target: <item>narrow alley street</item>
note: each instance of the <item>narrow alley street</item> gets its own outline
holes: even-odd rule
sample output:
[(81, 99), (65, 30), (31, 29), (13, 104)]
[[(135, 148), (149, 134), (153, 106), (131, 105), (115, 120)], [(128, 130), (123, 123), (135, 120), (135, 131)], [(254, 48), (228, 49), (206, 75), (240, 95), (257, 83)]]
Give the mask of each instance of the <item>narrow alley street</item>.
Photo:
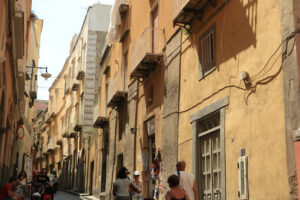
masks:
[(66, 192), (60, 191), (59, 191), (55, 194), (54, 199), (55, 200), (84, 200), (84, 198), (82, 198), (76, 195), (71, 194)]
[(300, 196), (300, 0), (78, 0), (0, 0), (0, 200), (16, 200), (42, 197), (48, 200), (159, 200), (179, 199), (204, 200), (299, 200)]

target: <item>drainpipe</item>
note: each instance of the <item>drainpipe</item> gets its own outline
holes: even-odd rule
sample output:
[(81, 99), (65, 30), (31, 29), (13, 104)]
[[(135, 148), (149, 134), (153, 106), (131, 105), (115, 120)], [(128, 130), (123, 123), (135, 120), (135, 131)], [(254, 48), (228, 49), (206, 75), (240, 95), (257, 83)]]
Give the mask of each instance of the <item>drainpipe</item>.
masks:
[(138, 116), (137, 118), (138, 114), (138, 107), (139, 91), (139, 81), (137, 80), (138, 81), (137, 84), (136, 97), (136, 101), (135, 116), (134, 133), (134, 163), (133, 166), (135, 172), (136, 169), (136, 161), (137, 145), (137, 122)]
[(112, 199), (113, 185), (115, 165), (116, 163), (116, 158), (117, 154), (116, 156), (117, 148), (116, 150), (117, 140), (116, 142), (117, 138), (118, 134), (117, 136), (118, 129), (117, 128), (118, 126), (119, 114), (116, 109), (115, 111), (116, 112), (115, 121), (115, 133), (114, 133), (115, 135), (113, 143), (114, 147), (113, 145), (113, 163), (111, 176), (110, 191), (109, 196), (111, 197), (108, 199)]

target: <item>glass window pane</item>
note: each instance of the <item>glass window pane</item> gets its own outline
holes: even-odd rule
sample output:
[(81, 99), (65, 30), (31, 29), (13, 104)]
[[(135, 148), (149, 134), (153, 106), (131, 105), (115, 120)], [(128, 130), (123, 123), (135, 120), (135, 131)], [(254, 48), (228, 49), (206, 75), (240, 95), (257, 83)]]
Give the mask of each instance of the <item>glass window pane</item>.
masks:
[(201, 187), (202, 185), (202, 191), (205, 191), (206, 189), (206, 177), (204, 174), (201, 178), (201, 183), (202, 181)]
[(206, 171), (208, 171), (212, 168), (210, 168), (210, 161), (211, 163), (210, 158), (210, 156), (206, 156)]
[(219, 154), (215, 153), (213, 155), (213, 167), (214, 171), (216, 169), (218, 169), (218, 155)]
[(218, 143), (217, 138), (213, 137), (212, 140), (212, 146), (213, 144), (212, 148), (214, 152), (215, 151), (219, 148), (218, 147), (217, 141)]
[(205, 158), (206, 157), (202, 157), (201, 165), (202, 169), (201, 168), (202, 172), (206, 172), (207, 171), (205, 165), (206, 167)]
[(206, 189), (209, 190), (211, 189), (211, 175), (209, 174), (207, 174), (207, 182)]
[(221, 188), (221, 172), (219, 172), (218, 175), (219, 181), (218, 179), (219, 183), (219, 188)]
[(219, 182), (218, 173), (216, 172), (212, 175), (214, 176), (213, 179), (213, 188), (215, 189), (219, 188)]
[(209, 153), (210, 151), (210, 141), (206, 141), (206, 149), (205, 153)]
[(220, 155), (220, 151), (217, 155), (218, 155), (217, 164), (217, 168), (220, 169), (221, 168), (220, 161), (220, 157), (221, 159)]
[(206, 149), (206, 141), (204, 141), (206, 140), (202, 141), (201, 148), (201, 154), (205, 153)]

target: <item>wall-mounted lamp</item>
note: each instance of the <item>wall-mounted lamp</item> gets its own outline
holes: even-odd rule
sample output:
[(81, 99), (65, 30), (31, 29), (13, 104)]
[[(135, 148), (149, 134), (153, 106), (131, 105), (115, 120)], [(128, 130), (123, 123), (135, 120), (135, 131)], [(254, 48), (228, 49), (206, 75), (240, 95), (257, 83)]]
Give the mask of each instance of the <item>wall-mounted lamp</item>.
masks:
[(45, 72), (40, 74), (42, 75), (41, 76), (46, 80), (52, 76), (49, 72), (48, 74), (47, 67), (39, 67), (34, 65), (32, 66), (26, 66), (26, 68), (31, 68), (32, 70), (31, 76), (31, 80), (32, 80), (33, 74), (33, 69), (38, 69), (45, 70)]
[(46, 80), (52, 76), (51, 74), (47, 72), (47, 68), (46, 67), (46, 72), (41, 74), (42, 77)]

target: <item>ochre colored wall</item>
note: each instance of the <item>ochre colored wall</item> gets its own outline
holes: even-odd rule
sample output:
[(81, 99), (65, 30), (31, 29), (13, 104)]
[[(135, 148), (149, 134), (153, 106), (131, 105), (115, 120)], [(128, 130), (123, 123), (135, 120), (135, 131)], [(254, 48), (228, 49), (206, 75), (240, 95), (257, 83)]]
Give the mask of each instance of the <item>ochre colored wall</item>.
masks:
[[(106, 114), (106, 92), (105, 86), (106, 82), (110, 83), (114, 79), (118, 78), (118, 87), (122, 88), (122, 72), (124, 64), (123, 53), (128, 49), (128, 63), (127, 84), (131, 85), (133, 80), (130, 80), (130, 74), (132, 70), (134, 60), (133, 49), (145, 29), (150, 27), (151, 10), (158, 4), (159, 19), (158, 26), (161, 41), (159, 48), (161, 51), (165, 46), (167, 41), (172, 35), (177, 27), (173, 27), (172, 16), (172, 1), (157, 1), (153, 3), (155, 1), (149, 1), (145, 2), (139, 1), (129, 1), (129, 10), (125, 17), (122, 18), (122, 24), (119, 31), (119, 37), (112, 47), (102, 67), (111, 66), (109, 71), (105, 76), (102, 69), (100, 73), (102, 77), (101, 86), (101, 94), (98, 102), (100, 102), (99, 111), (99, 116), (105, 116), (113, 118), (113, 111), (109, 107)], [(156, 153), (162, 146), (162, 117), (164, 93), (164, 75), (165, 68), (163, 63), (161, 66), (157, 66), (144, 81), (140, 83), (137, 104), (137, 115), (136, 150), (134, 157), (136, 165), (136, 170), (143, 171), (151, 170), (151, 165), (149, 162), (149, 168), (145, 168), (143, 165), (143, 153), (148, 147), (148, 140), (145, 122), (145, 120), (155, 116), (155, 137)], [(116, 142), (116, 149), (115, 156), (125, 151), (126, 136), (119, 140), (117, 133)], [(147, 98), (149, 94), (149, 90), (151, 85), (153, 86), (154, 94), (152, 105), (147, 105)], [(122, 43), (118, 43), (126, 28), (131, 30)], [(132, 127), (127, 124), (126, 123), (125, 134), (132, 134), (130, 130)], [(114, 167), (113, 176), (115, 180), (116, 166), (110, 166), (109, 162), (107, 170)], [(135, 117), (133, 113), (128, 112), (129, 117), (134, 119)], [(112, 119), (111, 118), (109, 126), (115, 126)], [(144, 192), (147, 198), (147, 189), (145, 188)], [(97, 132), (102, 135), (102, 131), (100, 130)], [(116, 127), (118, 133), (120, 127)], [(112, 135), (116, 133), (108, 133)], [(109, 192), (109, 188), (105, 189)], [(100, 147), (102, 143), (99, 142)], [(133, 166), (126, 166), (130, 168)], [(101, 172), (99, 169), (99, 176)]]
[[(229, 97), (229, 103), (225, 115), (225, 141), (226, 173), (226, 199), (238, 199), (238, 177), (237, 162), (241, 149), (245, 148), (248, 159), (249, 166), (248, 170), (250, 199), (288, 199), (289, 193), (286, 160), (285, 135), (283, 101), (282, 74), (276, 75), (275, 79), (264, 85), (258, 85), (255, 92), (247, 97), (251, 90), (241, 90), (236, 87), (246, 88), (244, 84), (239, 78), (240, 71), (248, 71), (253, 85), (258, 81), (279, 71), (281, 66), (281, 57), (279, 52), (268, 66), (259, 74), (267, 61), (281, 42), (281, 29), (279, 5), (278, 1), (267, 2), (257, 1), (252, 2), (233, 0), (207, 21), (206, 17), (211, 15), (211, 8), (204, 12), (203, 23), (195, 22), (190, 30), (193, 34), (182, 47), (180, 90), (180, 103), (179, 134), (179, 148), (178, 152), (179, 160), (187, 160), (187, 171), (192, 172), (192, 163), (196, 162), (192, 157), (192, 126), (190, 122), (191, 115), (227, 96)], [(216, 23), (216, 46), (217, 66), (214, 71), (198, 81), (198, 41), (201, 34), (214, 23)], [(223, 88), (229, 85), (234, 85), (234, 87)], [(187, 37), (184, 33), (182, 41)], [(276, 184), (273, 183), (276, 176)]]

